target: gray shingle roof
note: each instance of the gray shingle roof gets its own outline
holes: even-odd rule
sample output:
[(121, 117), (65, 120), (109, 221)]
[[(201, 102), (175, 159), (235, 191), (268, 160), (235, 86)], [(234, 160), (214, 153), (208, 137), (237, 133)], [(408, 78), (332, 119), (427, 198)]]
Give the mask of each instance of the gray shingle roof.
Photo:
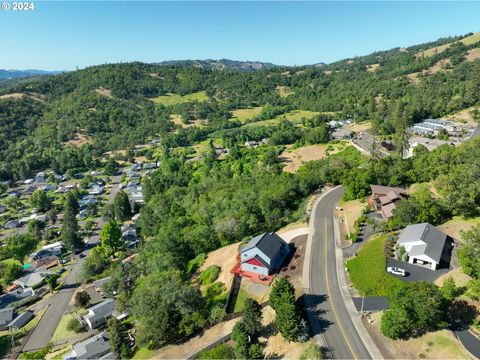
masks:
[(422, 223), (420, 224), (415, 224), (407, 226), (400, 234), (398, 242), (400, 245), (412, 242), (421, 241), (425, 243), (424, 249), (415, 245), (412, 249), (413, 253), (409, 253), (410, 256), (426, 255), (438, 263), (440, 262), (447, 237), (448, 236), (429, 223)]
[(26, 310), (26, 311), (19, 315), (13, 320), (8, 324), (8, 327), (19, 329), (22, 327), (31, 320), (34, 316), (33, 312)]
[(253, 238), (241, 249), (241, 252), (257, 247), (261, 251), (267, 256), (271, 259), (275, 258), (275, 257), (280, 251), (283, 247), (287, 245), (285, 241), (281, 238), (274, 232), (270, 233), (264, 233)]
[(76, 359), (97, 359), (106, 354), (110, 352), (109, 338), (107, 332), (105, 331), (84, 341), (76, 344), (73, 348), (76, 354)]
[(89, 313), (84, 317), (88, 317), (92, 323), (96, 322), (99, 319), (110, 317), (115, 309), (115, 300), (113, 299), (108, 299), (88, 309)]
[(1, 310), (0, 311), (0, 325), (6, 325), (11, 322), (13, 318), (14, 308), (6, 308)]

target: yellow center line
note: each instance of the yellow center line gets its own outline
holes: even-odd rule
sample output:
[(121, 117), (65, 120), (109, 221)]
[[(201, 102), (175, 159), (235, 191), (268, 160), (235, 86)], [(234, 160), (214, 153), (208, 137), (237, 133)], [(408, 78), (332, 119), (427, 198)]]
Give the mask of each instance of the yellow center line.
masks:
[(324, 263), (326, 286), (327, 290), (327, 294), (330, 299), (330, 301), (334, 315), (343, 337), (354, 359), (358, 359), (346, 335), (342, 325), (336, 311), (335, 307), (330, 291), (328, 277), (328, 268), (327, 264), (328, 260), (327, 252), (328, 248), (327, 223), (327, 219), (325, 219), (324, 230)]

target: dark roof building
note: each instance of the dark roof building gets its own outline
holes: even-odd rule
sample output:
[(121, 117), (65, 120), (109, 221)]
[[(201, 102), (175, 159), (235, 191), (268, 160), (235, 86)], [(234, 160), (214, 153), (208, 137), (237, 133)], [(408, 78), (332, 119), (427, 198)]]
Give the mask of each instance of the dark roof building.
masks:
[(253, 272), (262, 275), (269, 275), (280, 268), (282, 264), (289, 252), (288, 244), (279, 236), (274, 232), (270, 233), (264, 233), (253, 238), (240, 250), (241, 262), (241, 267), (243, 271)]
[(26, 310), (26, 311), (19, 315), (13, 320), (8, 324), (8, 328), (15, 330), (17, 330), (21, 328), (31, 320), (34, 316), (33, 312), (28, 310)]
[(0, 312), (0, 330), (4, 330), (7, 329), (7, 325), (12, 321), (14, 314), (14, 308), (10, 307), (10, 308), (1, 309)]

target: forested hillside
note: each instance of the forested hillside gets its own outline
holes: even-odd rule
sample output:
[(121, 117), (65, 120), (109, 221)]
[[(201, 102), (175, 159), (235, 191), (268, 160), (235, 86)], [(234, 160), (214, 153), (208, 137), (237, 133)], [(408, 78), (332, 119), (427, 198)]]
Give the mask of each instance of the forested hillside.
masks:
[[(262, 107), (261, 113), (249, 121), (267, 120), (293, 110), (305, 110), (323, 113), (316, 122), (323, 122), (331, 117), (373, 121), (375, 132), (392, 135), (397, 129), (428, 116), (437, 117), (467, 108), (478, 103), (480, 99), (480, 63), (476, 58), (479, 42), (458, 40), (472, 38), (469, 33), (464, 37), (449, 38), (404, 49), (397, 48), (323, 66), (283, 67), (262, 66), (256, 71), (242, 71), (224, 60), (222, 69), (190, 63), (154, 64), (131, 63), (95, 66), (78, 71), (17, 83), (0, 91), (0, 155), (4, 160), (0, 166), (0, 179), (25, 178), (37, 170), (52, 166), (59, 171), (65, 171), (67, 167), (83, 169), (90, 167), (92, 158), (99, 159), (106, 150), (125, 149), (159, 136), (167, 147), (184, 146), (206, 138), (214, 132), (237, 128), (241, 125), (232, 115), (232, 110), (253, 107)], [(202, 119), (202, 125), (185, 128), (171, 122), (171, 115), (179, 115), (185, 125)], [(70, 143), (80, 132), (92, 140), (80, 147)], [(173, 99), (173, 94), (179, 98), (191, 96), (193, 100), (165, 103), (164, 98)], [(195, 100), (195, 94), (202, 94), (202, 101)]]

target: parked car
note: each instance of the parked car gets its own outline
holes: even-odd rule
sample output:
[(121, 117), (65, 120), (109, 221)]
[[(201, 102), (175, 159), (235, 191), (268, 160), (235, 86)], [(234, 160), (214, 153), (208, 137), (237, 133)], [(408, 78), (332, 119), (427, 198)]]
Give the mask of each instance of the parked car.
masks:
[(392, 274), (397, 275), (404, 277), (407, 275), (406, 271), (404, 269), (396, 267), (387, 267), (387, 272)]

